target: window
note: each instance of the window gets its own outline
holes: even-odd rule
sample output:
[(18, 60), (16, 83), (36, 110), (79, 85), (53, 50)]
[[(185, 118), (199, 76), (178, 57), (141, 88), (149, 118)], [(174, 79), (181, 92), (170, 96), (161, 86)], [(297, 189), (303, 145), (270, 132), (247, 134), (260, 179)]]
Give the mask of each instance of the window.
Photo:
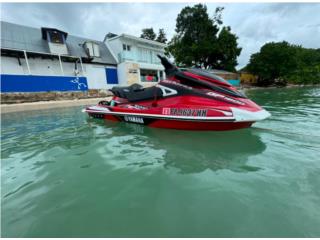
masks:
[(158, 80), (158, 72), (157, 70), (141, 69), (140, 70), (140, 77), (142, 82), (158, 82), (159, 78)]
[(158, 64), (162, 63), (161, 62), (157, 55), (161, 55), (162, 57), (163, 54), (159, 52), (153, 52), (153, 60), (152, 58), (153, 62), (153, 63)]
[(64, 41), (63, 34), (59, 33), (61, 32), (54, 31), (50, 31), (48, 32), (49, 34), (50, 42), (54, 43), (63, 44), (64, 44)]
[(92, 57), (100, 57), (100, 54), (99, 45), (93, 42), (86, 42), (85, 44), (85, 48), (87, 52), (88, 55)]
[(149, 63), (153, 62), (152, 61), (152, 52), (150, 50), (142, 48), (139, 48), (139, 61)]
[(123, 50), (126, 51), (131, 51), (131, 45), (123, 44)]
[(93, 44), (93, 45), (94, 54), (93, 55), (97, 57), (100, 57), (100, 53), (99, 46), (98, 44)]

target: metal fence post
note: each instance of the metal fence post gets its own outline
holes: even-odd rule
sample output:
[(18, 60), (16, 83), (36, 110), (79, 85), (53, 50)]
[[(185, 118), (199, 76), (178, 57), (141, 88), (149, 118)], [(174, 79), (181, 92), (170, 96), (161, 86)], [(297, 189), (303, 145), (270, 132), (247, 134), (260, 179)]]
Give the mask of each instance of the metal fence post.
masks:
[(82, 76), (84, 74), (84, 70), (82, 60), (80, 56), (79, 58), (80, 62), (82, 71)]
[(30, 76), (31, 74), (30, 68), (27, 56), (26, 50), (23, 50), (25, 59), (26, 61), (28, 72)]
[(60, 54), (58, 54), (60, 66), (62, 75), (64, 76), (64, 71), (63, 70), (61, 58)]

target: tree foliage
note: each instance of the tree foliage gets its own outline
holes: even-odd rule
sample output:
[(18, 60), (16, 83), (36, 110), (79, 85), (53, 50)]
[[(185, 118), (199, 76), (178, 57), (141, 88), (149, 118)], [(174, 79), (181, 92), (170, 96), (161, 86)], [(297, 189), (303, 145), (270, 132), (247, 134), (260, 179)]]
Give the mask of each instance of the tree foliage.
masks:
[(139, 36), (142, 38), (150, 40), (157, 41), (161, 43), (166, 43), (167, 41), (166, 34), (163, 28), (159, 29), (158, 34), (157, 36), (153, 29), (154, 28), (145, 28), (143, 29), (142, 30), (142, 34)]
[(156, 39), (156, 41), (160, 42), (161, 43), (166, 43), (167, 41), (166, 35), (164, 31), (164, 29), (159, 29), (158, 35)]
[(258, 75), (258, 85), (269, 85), (275, 83), (284, 83), (288, 82), (297, 83), (320, 83), (320, 73), (319, 69), (320, 63), (320, 49), (307, 49), (300, 46), (292, 45), (284, 41), (275, 43), (275, 42), (268, 43), (261, 47), (260, 52), (253, 54), (252, 55), (249, 62), (245, 69), (254, 74)]
[(237, 59), (241, 51), (237, 44), (237, 37), (231, 33), (230, 27), (219, 27), (222, 23), (222, 12), (224, 8), (220, 7), (216, 8), (213, 18), (210, 18), (207, 9), (206, 5), (201, 4), (197, 4), (192, 7), (188, 6), (182, 9), (178, 15), (176, 21), (176, 33), (169, 44), (168, 49), (173, 56), (178, 64), (188, 66), (196, 66), (204, 68), (216, 68), (234, 71), (237, 64)]
[(216, 57), (213, 62), (213, 67), (218, 69), (222, 69), (232, 71), (234, 70), (236, 65), (237, 65), (237, 58), (240, 54), (242, 49), (238, 47), (237, 40), (238, 39), (236, 35), (231, 32), (231, 28), (229, 27), (223, 27), (219, 34), (217, 41), (217, 45), (219, 46), (217, 53), (212, 55), (213, 58)]
[(154, 40), (156, 39), (156, 35), (153, 29), (154, 28), (144, 28), (146, 29), (142, 29), (142, 33), (140, 37), (146, 39), (150, 40)]

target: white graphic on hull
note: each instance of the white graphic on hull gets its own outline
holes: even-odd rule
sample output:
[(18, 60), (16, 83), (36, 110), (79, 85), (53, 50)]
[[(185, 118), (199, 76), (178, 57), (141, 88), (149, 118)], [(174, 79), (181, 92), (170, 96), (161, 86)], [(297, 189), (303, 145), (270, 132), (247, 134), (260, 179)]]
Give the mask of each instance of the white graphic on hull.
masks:
[(128, 122), (140, 123), (142, 124), (144, 123), (143, 118), (132, 116), (124, 116), (124, 120)]

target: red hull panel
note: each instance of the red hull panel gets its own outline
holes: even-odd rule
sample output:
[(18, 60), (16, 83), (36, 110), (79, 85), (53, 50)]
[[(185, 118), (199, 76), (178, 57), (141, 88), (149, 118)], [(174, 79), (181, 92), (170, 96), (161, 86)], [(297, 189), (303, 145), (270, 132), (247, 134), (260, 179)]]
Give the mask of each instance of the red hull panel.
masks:
[(251, 122), (199, 122), (189, 121), (169, 120), (156, 120), (156, 121), (150, 124), (149, 126), (157, 128), (168, 128), (172, 129), (189, 130), (211, 130), (218, 131), (233, 130), (250, 127), (253, 123)]
[[(156, 128), (166, 128), (170, 129), (187, 130), (197, 130), (206, 131), (204, 130), (220, 131), (233, 130), (250, 127), (253, 123), (254, 122), (214, 122), (188, 121), (170, 120), (156, 119), (147, 125), (148, 126)], [(122, 119), (118, 117), (110, 115), (104, 115), (104, 116), (100, 118), (104, 118), (105, 120), (118, 121), (122, 121)], [(92, 114), (88, 114), (94, 117), (96, 117), (96, 116)], [(131, 123), (134, 124), (138, 124), (136, 123)]]

